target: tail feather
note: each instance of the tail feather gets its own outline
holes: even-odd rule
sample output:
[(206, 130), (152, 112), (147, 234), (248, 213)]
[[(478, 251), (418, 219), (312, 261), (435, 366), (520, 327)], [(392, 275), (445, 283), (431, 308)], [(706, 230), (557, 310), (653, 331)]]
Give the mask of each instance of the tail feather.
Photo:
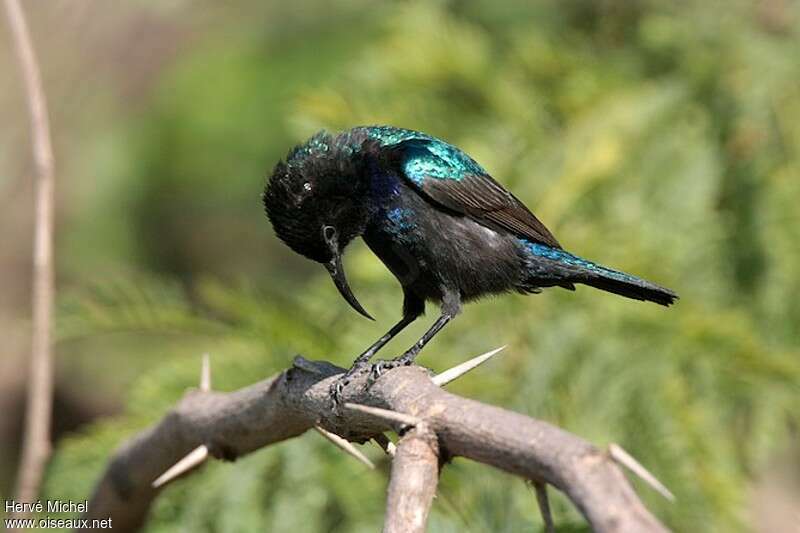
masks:
[(614, 277), (607, 277), (600, 273), (581, 282), (587, 285), (609, 292), (630, 298), (645, 301), (650, 301), (665, 306), (669, 306), (675, 302), (678, 298), (677, 294), (668, 289), (642, 279), (631, 276), (636, 281), (615, 279)]
[(571, 283), (579, 283), (636, 300), (649, 301), (666, 306), (672, 305), (679, 296), (671, 290), (635, 276), (608, 268), (571, 254), (563, 250), (536, 243), (525, 242), (527, 248), (536, 258), (536, 264), (534, 269), (538, 278), (544, 269), (541, 260), (545, 260), (556, 267), (553, 274), (557, 272), (560, 278), (558, 285), (567, 286)]

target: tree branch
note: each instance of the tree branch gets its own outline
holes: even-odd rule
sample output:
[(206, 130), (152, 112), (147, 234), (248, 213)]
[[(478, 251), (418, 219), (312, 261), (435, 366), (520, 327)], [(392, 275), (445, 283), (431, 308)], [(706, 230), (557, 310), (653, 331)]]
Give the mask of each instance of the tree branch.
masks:
[(16, 499), (23, 502), (31, 502), (37, 497), (45, 466), (50, 454), (50, 433), (53, 384), (51, 327), (54, 292), (53, 242), (54, 194), (54, 163), (46, 101), (40, 75), (40, 71), (24, 14), (18, 0), (5, 0), (5, 6), (16, 53), (24, 81), (30, 118), (33, 155), (37, 173), (35, 189), (35, 222), (32, 305), (33, 312), (32, 345), (22, 455), (17, 476)]
[(298, 357), (293, 367), (276, 376), (232, 393), (191, 392), (159, 423), (138, 435), (118, 449), (96, 488), (84, 518), (111, 518), (116, 531), (133, 531), (143, 524), (150, 506), (160, 489), (154, 489), (151, 482), (195, 448), (205, 444), (213, 457), (230, 460), (276, 442), (298, 436), (317, 425), (348, 440), (360, 443), (380, 438), (385, 431), (399, 426), (401, 432), (409, 428), (408, 421), (416, 422), (400, 441), (394, 460), (386, 521), (387, 532), (407, 514), (421, 513), (421, 520), (411, 520), (420, 526), (402, 531), (422, 531), (438, 477), (439, 457), (462, 456), (528, 479), (550, 484), (566, 494), (596, 532), (662, 532), (667, 530), (645, 509), (616, 463), (606, 454), (585, 441), (547, 423), (445, 392), (433, 383), (427, 371), (417, 366), (392, 369), (368, 387), (366, 375), (351, 381), (342, 394), (345, 402), (401, 413), (404, 417), (390, 419), (379, 411), (348, 408), (333, 411), (329, 394), (330, 384), (343, 370), (327, 362), (312, 362)]
[(421, 423), (404, 434), (397, 446), (396, 454), (393, 460), (387, 499), (387, 509), (383, 533), (424, 533), (427, 519), (434, 498), (438, 482), (440, 461), (438, 441), (436, 435), (425, 423)]

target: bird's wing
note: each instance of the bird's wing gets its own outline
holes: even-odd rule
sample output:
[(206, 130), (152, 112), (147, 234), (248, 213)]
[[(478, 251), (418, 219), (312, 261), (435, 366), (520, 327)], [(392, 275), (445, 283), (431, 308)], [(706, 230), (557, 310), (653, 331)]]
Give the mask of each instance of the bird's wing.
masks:
[(492, 229), (500, 228), (525, 239), (559, 248), (560, 244), (551, 233), (522, 202), (495, 180), (476, 162), (458, 148), (438, 140), (413, 138), (399, 143), (389, 149), (392, 153), (391, 159), (401, 174), (413, 188), (433, 202), (458, 213), (465, 215)]

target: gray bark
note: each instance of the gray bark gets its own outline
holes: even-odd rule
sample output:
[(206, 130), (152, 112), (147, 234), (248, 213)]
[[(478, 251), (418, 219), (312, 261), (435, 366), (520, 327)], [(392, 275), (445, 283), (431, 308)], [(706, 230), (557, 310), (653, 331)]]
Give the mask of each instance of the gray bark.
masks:
[(383, 533), (422, 533), (426, 530), (427, 517), (435, 495), (439, 473), (439, 449), (436, 435), (424, 422), (410, 430), (400, 439), (393, 461), (387, 499), (387, 509)]

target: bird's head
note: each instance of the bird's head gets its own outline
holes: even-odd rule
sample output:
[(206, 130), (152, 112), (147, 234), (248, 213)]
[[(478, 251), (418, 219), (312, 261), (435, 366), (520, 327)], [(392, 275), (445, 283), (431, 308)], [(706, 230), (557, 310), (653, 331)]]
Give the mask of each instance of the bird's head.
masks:
[(342, 296), (356, 311), (368, 318), (372, 318), (354, 296), (348, 284), (342, 265), (342, 255), (346, 246), (356, 237), (363, 233), (369, 219), (368, 185), (362, 171), (364, 156), (350, 144), (341, 142), (325, 133), (319, 133), (303, 144), (296, 147), (274, 169), (262, 197), (267, 215), (278, 237), (296, 252), (325, 266)]

